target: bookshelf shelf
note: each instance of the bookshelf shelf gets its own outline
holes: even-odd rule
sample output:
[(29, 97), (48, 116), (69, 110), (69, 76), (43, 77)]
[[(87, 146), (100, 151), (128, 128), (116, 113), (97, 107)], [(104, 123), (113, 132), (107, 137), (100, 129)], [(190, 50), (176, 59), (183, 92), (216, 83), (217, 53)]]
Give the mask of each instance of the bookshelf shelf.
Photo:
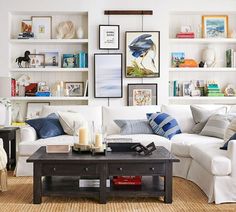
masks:
[(88, 39), (10, 39), (9, 43), (10, 42), (12, 44), (84, 44), (88, 43)]
[(172, 72), (177, 72), (175, 73), (180, 72), (236, 72), (236, 66), (235, 68), (219, 67), (215, 67), (213, 68), (169, 68), (169, 71)]
[(228, 43), (226, 44), (236, 43), (236, 39), (230, 38), (211, 39), (203, 38), (184, 39), (176, 38), (170, 38), (170, 43), (175, 44), (224, 44)]
[(42, 100), (49, 101), (87, 101), (90, 99), (87, 97), (11, 97), (10, 99), (13, 101), (44, 101)]
[(89, 69), (87, 68), (61, 68), (55, 67), (57, 68), (11, 68), (10, 71), (13, 72), (77, 72), (75, 73), (84, 72), (88, 72)]

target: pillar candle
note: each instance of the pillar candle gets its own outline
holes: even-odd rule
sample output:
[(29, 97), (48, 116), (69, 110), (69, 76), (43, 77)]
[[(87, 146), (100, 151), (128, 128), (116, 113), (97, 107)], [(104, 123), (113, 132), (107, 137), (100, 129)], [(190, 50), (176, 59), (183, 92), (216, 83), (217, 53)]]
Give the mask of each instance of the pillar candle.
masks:
[(95, 147), (101, 147), (102, 145), (102, 134), (97, 133), (95, 137)]
[(88, 129), (86, 128), (83, 127), (79, 128), (79, 144), (83, 145), (87, 145), (88, 143)]

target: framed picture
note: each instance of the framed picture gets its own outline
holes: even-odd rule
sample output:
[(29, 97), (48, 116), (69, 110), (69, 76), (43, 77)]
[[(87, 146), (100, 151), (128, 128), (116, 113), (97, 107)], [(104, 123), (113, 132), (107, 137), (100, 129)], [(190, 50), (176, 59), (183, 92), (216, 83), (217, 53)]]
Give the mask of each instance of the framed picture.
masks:
[(119, 48), (120, 43), (119, 38), (120, 40), (119, 36), (120, 32), (119, 25), (99, 25), (99, 49), (109, 50), (118, 50)]
[(53, 67), (51, 68), (55, 67), (59, 67), (59, 52), (57, 51), (53, 51), (50, 50), (46, 51), (40, 51), (39, 54), (43, 54), (45, 57), (45, 67), (48, 68)]
[(226, 15), (205, 15), (207, 16), (202, 16), (202, 28), (203, 38), (227, 38), (228, 36), (228, 16)]
[(114, 53), (110, 54), (102, 53), (100, 54), (94, 54), (94, 68), (95, 72), (94, 76), (95, 78), (94, 80), (95, 84), (94, 89), (94, 94), (95, 98), (122, 98), (123, 94), (122, 87), (123, 83), (122, 72), (122, 53)]
[(22, 20), (21, 25), (21, 30), (22, 34), (24, 32), (32, 32), (32, 20)]
[(35, 39), (51, 39), (52, 37), (52, 17), (50, 16), (33, 16), (31, 17), (32, 21), (32, 31), (34, 34)]
[(45, 55), (43, 54), (31, 54), (29, 55), (30, 59), (30, 68), (45, 68)]
[(146, 84), (128, 84), (128, 96), (127, 94), (128, 100), (128, 106), (136, 106), (153, 105), (157, 105), (157, 84), (152, 84), (148, 83)]
[(27, 111), (26, 120), (38, 118), (40, 117), (40, 113), (43, 107), (43, 106), (47, 105), (46, 106), (50, 105), (50, 102), (28, 102), (27, 105)]
[(47, 82), (38, 82), (38, 92), (50, 92), (50, 87), (45, 83)]
[(184, 63), (185, 59), (185, 53), (183, 52), (172, 52), (171, 55), (172, 67), (180, 67), (178, 66), (182, 63)]
[(74, 97), (83, 96), (84, 94), (84, 82), (65, 82), (65, 85), (64, 85), (66, 93), (67, 96)]
[(183, 81), (183, 96), (190, 96), (191, 92), (190, 86), (190, 82), (189, 81), (185, 81), (184, 83)]
[(76, 66), (76, 55), (72, 54), (63, 54), (62, 65), (63, 68), (75, 68)]
[(132, 32), (128, 31), (127, 33), (126, 31), (126, 69), (125, 74), (126, 72), (126, 77), (131, 78), (141, 78), (160, 77), (160, 32), (158, 31), (135, 32), (133, 30)]

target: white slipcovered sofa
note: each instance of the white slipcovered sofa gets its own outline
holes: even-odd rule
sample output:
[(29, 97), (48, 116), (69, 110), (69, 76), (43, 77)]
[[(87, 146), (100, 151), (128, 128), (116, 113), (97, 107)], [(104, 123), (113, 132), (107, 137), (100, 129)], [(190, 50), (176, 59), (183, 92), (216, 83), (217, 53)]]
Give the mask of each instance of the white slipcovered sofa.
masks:
[[(132, 142), (139, 142), (145, 145), (153, 141), (157, 146), (163, 146), (172, 152), (176, 157), (180, 159), (180, 163), (175, 163), (173, 172), (174, 176), (178, 176), (192, 181), (198, 185), (205, 193), (208, 196), (209, 202), (221, 203), (226, 202), (236, 202), (236, 141), (230, 141), (228, 151), (218, 149), (224, 144), (223, 139), (213, 137), (203, 136), (196, 134), (191, 134), (191, 130), (194, 125), (194, 123), (189, 105), (164, 105), (160, 106), (119, 107), (79, 106), (45, 106), (42, 111), (41, 116), (44, 117), (54, 112), (61, 111), (76, 111), (82, 113), (88, 121), (94, 121), (96, 125), (103, 125), (107, 128), (108, 138), (132, 138)], [(177, 120), (181, 129), (182, 133), (174, 136), (170, 141), (166, 138), (153, 134), (119, 135), (119, 127), (115, 124), (113, 120), (118, 119), (146, 119), (146, 113), (156, 112), (161, 111), (169, 114)], [(40, 147), (49, 144), (69, 144), (73, 145), (74, 141), (73, 136), (64, 135), (45, 139), (38, 139), (34, 129), (30, 127), (21, 128), (21, 141), (19, 145), (19, 156), (16, 171), (16, 176), (32, 176), (33, 171), (31, 163), (26, 163), (26, 159)], [(200, 105), (207, 109), (217, 109), (223, 105)], [(229, 111), (231, 106), (227, 106)]]
[(3, 142), (1, 138), (0, 139), (0, 191), (7, 191), (7, 171), (6, 167), (7, 163), (7, 155), (3, 147)]

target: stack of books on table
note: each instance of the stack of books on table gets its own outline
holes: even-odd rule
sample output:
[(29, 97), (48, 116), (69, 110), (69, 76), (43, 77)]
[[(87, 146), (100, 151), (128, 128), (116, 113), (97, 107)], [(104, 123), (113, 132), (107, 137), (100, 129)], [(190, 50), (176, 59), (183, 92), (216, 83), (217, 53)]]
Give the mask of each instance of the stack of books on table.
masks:
[(207, 96), (216, 97), (224, 96), (224, 93), (222, 93), (218, 85), (219, 84), (208, 84), (207, 89)]
[(180, 32), (176, 34), (176, 38), (182, 38), (180, 39), (187, 38), (194, 38), (195, 36), (194, 32)]

